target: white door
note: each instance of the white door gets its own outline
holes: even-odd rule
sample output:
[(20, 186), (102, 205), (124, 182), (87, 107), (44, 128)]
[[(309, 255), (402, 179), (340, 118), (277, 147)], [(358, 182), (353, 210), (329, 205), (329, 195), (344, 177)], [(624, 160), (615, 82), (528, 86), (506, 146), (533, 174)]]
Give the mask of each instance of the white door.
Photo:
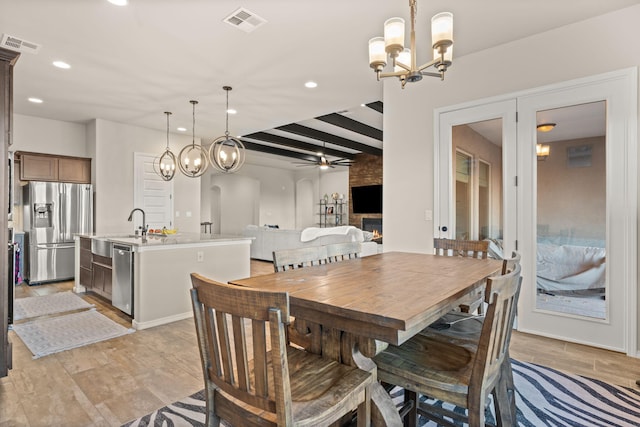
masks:
[[(156, 156), (140, 153), (134, 153), (134, 207), (140, 208), (145, 211), (147, 224), (150, 229), (173, 228), (173, 181), (165, 181), (154, 171), (154, 160), (157, 160)], [(133, 221), (136, 229), (141, 225), (141, 215), (134, 215)]]
[(434, 236), (442, 238), (454, 238), (468, 240), (491, 238), (501, 245), (503, 252), (509, 254), (516, 248), (516, 100), (506, 100), (482, 105), (437, 112), (438, 132), (435, 157), (437, 161), (435, 179), (438, 197), (434, 217)]
[[(630, 69), (505, 96), (503, 101), (480, 101), (470, 106), (452, 107), (436, 111), (435, 177), (436, 187), (435, 236), (451, 238), (459, 237), (482, 238), (483, 217), (493, 218), (495, 201), (488, 208), (483, 202), (482, 192), (502, 191), (501, 225), (504, 255), (518, 249), (522, 256), (523, 285), (519, 300), (517, 330), (624, 352), (636, 356), (637, 256), (637, 70)], [(579, 117), (599, 108), (606, 116), (602, 119), (606, 130), (602, 143), (556, 141), (549, 144), (552, 158), (537, 160), (536, 147), (538, 140), (536, 125), (568, 107), (579, 108)], [(461, 129), (473, 136), (474, 132), (487, 135), (487, 140), (502, 140), (502, 189), (485, 176), (498, 174), (491, 162), (481, 171), (486, 159), (455, 141), (454, 134)], [(601, 299), (601, 311), (587, 315), (580, 311), (559, 309), (549, 304), (561, 298), (582, 306), (595, 291)], [(549, 291), (538, 283), (568, 282), (578, 286)], [(598, 150), (604, 154), (605, 166), (586, 170), (586, 164), (595, 165)], [(573, 174), (564, 176), (549, 168), (553, 163)], [(501, 129), (499, 136), (492, 136), (483, 126)], [(496, 238), (496, 227), (489, 222), (490, 237)], [(585, 192), (589, 197), (577, 197), (577, 192)], [(494, 119), (502, 119), (497, 127)]]
[[(635, 114), (636, 73), (620, 72), (552, 86), (518, 98), (519, 125), (518, 129), (520, 193), (519, 241), (523, 257), (523, 288), (520, 296), (518, 329), (522, 331), (633, 354), (636, 346), (636, 262), (637, 160)], [(555, 121), (556, 127), (547, 132), (537, 131), (536, 125)], [(537, 157), (536, 144), (544, 146), (549, 155)]]

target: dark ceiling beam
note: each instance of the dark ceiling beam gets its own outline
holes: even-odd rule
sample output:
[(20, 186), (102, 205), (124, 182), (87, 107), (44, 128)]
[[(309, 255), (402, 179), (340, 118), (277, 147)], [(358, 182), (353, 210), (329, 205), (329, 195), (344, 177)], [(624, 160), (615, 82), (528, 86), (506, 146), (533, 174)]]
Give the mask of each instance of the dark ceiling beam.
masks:
[(382, 150), (375, 147), (364, 144), (344, 138), (321, 131), (294, 123), (278, 127), (276, 129), (321, 141), (370, 154), (381, 156), (382, 154)]
[(383, 134), (382, 130), (373, 127), (347, 117), (341, 114), (336, 113), (333, 113), (317, 117), (316, 119), (348, 130), (383, 142)]
[(242, 142), (245, 147), (245, 149), (260, 152), (271, 154), (302, 160), (306, 160), (315, 162), (319, 161), (317, 156), (310, 155), (302, 153), (279, 148), (260, 144), (249, 141), (242, 139)]
[(245, 138), (250, 138), (255, 140), (268, 142), (293, 148), (305, 150), (313, 152), (323, 151), (325, 155), (343, 158), (353, 159), (356, 155), (339, 150), (324, 148), (316, 144), (309, 143), (289, 138), (279, 135), (272, 134), (264, 132), (257, 132), (242, 136)]
[(383, 112), (383, 103), (380, 101), (377, 101), (373, 102), (366, 104), (366, 106), (382, 114)]

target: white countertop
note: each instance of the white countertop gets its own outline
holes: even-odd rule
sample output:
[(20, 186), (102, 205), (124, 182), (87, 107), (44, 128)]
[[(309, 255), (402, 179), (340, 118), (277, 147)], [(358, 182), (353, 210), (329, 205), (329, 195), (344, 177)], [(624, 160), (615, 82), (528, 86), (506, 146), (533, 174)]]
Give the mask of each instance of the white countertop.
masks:
[(252, 238), (239, 235), (231, 235), (188, 233), (177, 233), (166, 235), (148, 234), (145, 238), (124, 234), (81, 234), (76, 237), (98, 238), (105, 239), (114, 243), (132, 246), (134, 251), (139, 252), (156, 249), (175, 249), (185, 247), (191, 247), (233, 244), (242, 241), (250, 242)]

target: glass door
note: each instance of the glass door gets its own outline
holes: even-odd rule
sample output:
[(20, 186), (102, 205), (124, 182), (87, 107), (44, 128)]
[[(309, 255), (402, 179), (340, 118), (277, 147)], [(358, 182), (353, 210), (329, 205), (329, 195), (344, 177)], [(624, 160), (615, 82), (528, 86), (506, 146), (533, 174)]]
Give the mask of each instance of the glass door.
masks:
[(635, 134), (629, 127), (635, 120), (629, 93), (637, 93), (628, 86), (636, 78), (621, 74), (554, 86), (517, 99), (520, 119), (518, 130), (520, 191), (519, 196), (519, 236), (523, 258), (523, 287), (520, 295), (518, 330), (618, 351), (636, 353), (636, 249), (637, 173), (629, 159), (637, 160)]
[(439, 115), (438, 171), (436, 178), (439, 198), (434, 236), (468, 240), (491, 239), (490, 249), (499, 255), (510, 254), (516, 247), (516, 216), (515, 211), (516, 195), (515, 174), (516, 142), (515, 99), (476, 107), (467, 108), (443, 113)]

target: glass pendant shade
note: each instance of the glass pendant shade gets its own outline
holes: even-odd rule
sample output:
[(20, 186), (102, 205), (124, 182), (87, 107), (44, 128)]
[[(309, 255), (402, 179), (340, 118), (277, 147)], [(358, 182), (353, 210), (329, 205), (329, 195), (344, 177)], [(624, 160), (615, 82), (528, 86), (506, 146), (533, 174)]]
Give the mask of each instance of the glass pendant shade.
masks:
[(193, 178), (202, 176), (207, 169), (209, 164), (206, 151), (200, 145), (195, 145), (195, 106), (198, 102), (193, 100), (189, 102), (193, 104), (193, 135), (192, 144), (186, 146), (180, 151), (178, 159), (178, 165), (180, 170), (185, 176)]
[(169, 116), (173, 113), (169, 112), (164, 112), (167, 116), (167, 143), (165, 151), (160, 157), (158, 163), (158, 167), (156, 172), (160, 175), (163, 180), (168, 181), (172, 180), (175, 175), (177, 160), (175, 155), (171, 151), (169, 147)]
[(384, 25), (384, 29), (385, 51), (393, 58), (397, 56), (404, 48), (404, 44), (405, 22), (403, 18), (395, 17), (385, 21)]
[(369, 55), (370, 67), (374, 69), (378, 69), (382, 70), (387, 64), (386, 60), (387, 56), (385, 49), (385, 43), (383, 37), (374, 37), (369, 40)]
[(245, 148), (241, 141), (237, 138), (229, 136), (228, 126), (229, 106), (228, 97), (229, 99), (229, 92), (233, 89), (229, 86), (222, 87), (226, 92), (226, 126), (225, 135), (215, 139), (209, 148), (209, 157), (213, 165), (223, 172), (230, 173), (234, 172), (241, 168), (245, 160)]
[(443, 43), (450, 44), (453, 42), (453, 14), (449, 12), (442, 12), (433, 16), (431, 21), (432, 39), (433, 46), (435, 47), (439, 44)]
[(402, 67), (398, 65), (397, 64), (401, 63), (410, 69), (411, 65), (411, 51), (409, 48), (405, 48), (398, 56), (396, 59), (396, 64), (394, 68), (394, 72), (406, 71), (404, 70), (406, 69)]

